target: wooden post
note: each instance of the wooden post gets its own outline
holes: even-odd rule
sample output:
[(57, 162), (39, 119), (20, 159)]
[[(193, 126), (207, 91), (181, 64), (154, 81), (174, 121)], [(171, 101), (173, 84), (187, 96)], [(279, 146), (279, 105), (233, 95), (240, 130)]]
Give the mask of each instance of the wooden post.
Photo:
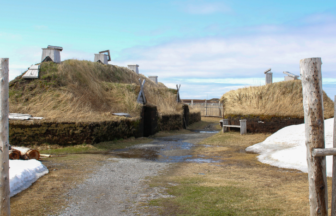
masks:
[(141, 83), (141, 79), (139, 77), (140, 91), (137, 98), (137, 103), (144, 104), (148, 103), (147, 102), (144, 92), (144, 85), (146, 80), (144, 79)]
[[(331, 212), (331, 216), (336, 216), (336, 156), (333, 156), (333, 162), (332, 179), (332, 195)], [(336, 148), (336, 116), (335, 118), (336, 110), (336, 96), (334, 96), (334, 122), (333, 139), (333, 148)]]
[(0, 216), (6, 216), (10, 215), (10, 201), (9, 168), (9, 126), (8, 122), (9, 108), (8, 104), (9, 90), (8, 80), (9, 64), (9, 58), (0, 58), (0, 108), (1, 112), (0, 123), (0, 160), (1, 164), (0, 179)]
[(191, 105), (193, 108), (193, 100), (191, 100)]
[(219, 112), (218, 116), (219, 116), (223, 115), (221, 113), (221, 104), (219, 100), (218, 107)]
[(300, 71), (302, 79), (303, 101), (305, 128), (305, 142), (307, 149), (308, 178), (309, 186), (310, 215), (315, 216), (319, 215), (324, 216), (328, 215), (328, 201), (326, 171), (326, 157), (315, 157), (311, 154), (314, 148), (325, 148), (324, 137), (324, 125), (323, 100), (321, 66), (321, 58), (308, 58), (300, 60)]
[(205, 100), (205, 116), (207, 116), (207, 100)]
[[(225, 104), (225, 100), (223, 97), (223, 105), (222, 103), (223, 109), (222, 116), (223, 120), (223, 124), (224, 126), (224, 117), (225, 117), (224, 113), (225, 109), (224, 110)], [(225, 131), (223, 126), (222, 131), (224, 134)]]
[(181, 102), (180, 97), (179, 91), (180, 91), (181, 84), (179, 85), (176, 84), (177, 90), (177, 97), (176, 99), (178, 104), (179, 103)]
[(247, 123), (246, 125), (247, 120), (245, 119), (239, 120), (240, 122), (240, 134), (243, 135), (247, 133)]
[[(223, 119), (223, 125), (228, 125), (229, 124), (229, 120), (227, 119)], [(228, 132), (228, 128), (223, 126), (222, 129), (223, 134), (224, 132)]]

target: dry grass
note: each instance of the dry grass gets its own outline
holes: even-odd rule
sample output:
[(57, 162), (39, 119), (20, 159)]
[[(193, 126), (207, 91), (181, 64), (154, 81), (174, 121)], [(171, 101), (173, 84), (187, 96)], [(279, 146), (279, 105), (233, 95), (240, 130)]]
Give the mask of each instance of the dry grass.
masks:
[[(225, 103), (225, 114), (255, 115), (264, 115), (287, 116), (302, 117), (304, 116), (302, 98), (303, 100), (302, 91), (302, 87), (301, 80), (297, 80), (293, 81), (290, 81), (274, 83), (270, 85), (255, 87), (248, 87), (230, 91), (226, 93), (221, 97), (221, 101)], [(334, 116), (334, 103), (323, 91), (324, 109), (324, 114), (325, 118), (330, 118)]]
[(67, 206), (67, 192), (78, 184), (84, 181), (87, 176), (91, 173), (106, 160), (107, 156), (103, 155), (69, 155), (71, 156), (50, 158), (42, 160), (42, 163), (48, 167), (50, 173), (37, 180), (32, 186), (16, 195), (10, 199), (11, 215), (16, 216), (28, 215), (30, 216), (51, 215), (55, 215)]
[(102, 151), (102, 154), (69, 154), (65, 156), (42, 159), (41, 162), (48, 167), (49, 173), (36, 181), (32, 186), (16, 195), (10, 199), (11, 207), (11, 215), (16, 216), (28, 215), (32, 216), (49, 215), (58, 215), (69, 203), (67, 193), (73, 188), (84, 181), (89, 175), (97, 170), (100, 166), (106, 162), (106, 159), (113, 157), (111, 154), (104, 154), (104, 151), (110, 151), (116, 149), (121, 149), (130, 146), (142, 143), (147, 143), (153, 140), (144, 138), (143, 138), (133, 139), (121, 140), (114, 142), (105, 142), (94, 145), (66, 147), (46, 150), (48, 146), (42, 147), (44, 153), (52, 154), (77, 153), (89, 153), (93, 151), (97, 152)]
[[(245, 153), (244, 149), (252, 144), (261, 142), (271, 134), (250, 134), (243, 136), (235, 132), (230, 132), (224, 134), (220, 133), (204, 140), (202, 144), (210, 145), (211, 147), (200, 146), (193, 153), (194, 157), (200, 155), (220, 161), (219, 163), (191, 163), (177, 164), (165, 174), (154, 178), (152, 182), (152, 186), (162, 186), (168, 188), (168, 193), (175, 196), (175, 198), (153, 200), (151, 204), (160, 208), (150, 208), (150, 211), (163, 215), (309, 215), (308, 183), (307, 174), (296, 170), (282, 169), (261, 163), (257, 159), (255, 154)], [(328, 178), (329, 199), (331, 190), (331, 179)]]
[(41, 116), (53, 121), (91, 121), (116, 120), (110, 113), (117, 112), (124, 112), (129, 113), (133, 116), (139, 116), (141, 106), (136, 101), (140, 88), (138, 79), (147, 79), (144, 90), (148, 103), (157, 106), (160, 113), (174, 113), (179, 112), (178, 105), (175, 100), (176, 96), (173, 91), (169, 89), (161, 83), (156, 85), (153, 81), (140, 74), (137, 74), (127, 68), (85, 61), (73, 60), (67, 60), (60, 64), (56, 64), (52, 62), (46, 62), (41, 64), (40, 79), (34, 80), (24, 80), (20, 76), (10, 82), (10, 112), (27, 113), (37, 116)]
[(202, 117), (201, 120), (202, 121), (196, 122), (188, 126), (188, 129), (191, 130), (201, 130), (203, 129), (220, 130), (221, 128), (219, 124), (219, 121), (223, 118), (215, 117)]

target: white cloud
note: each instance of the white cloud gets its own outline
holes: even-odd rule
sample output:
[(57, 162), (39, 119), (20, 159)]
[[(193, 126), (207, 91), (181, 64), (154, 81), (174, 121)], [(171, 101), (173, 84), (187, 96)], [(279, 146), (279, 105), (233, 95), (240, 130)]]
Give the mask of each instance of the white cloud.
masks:
[(277, 75), (282, 76), (282, 71), (290, 71), (299, 75), (299, 63), (300, 59), (311, 57), (321, 57), (323, 62), (322, 69), (328, 77), (335, 77), (334, 71), (336, 67), (335, 56), (336, 45), (335, 34), (326, 34), (322, 29), (336, 28), (336, 24), (328, 27), (324, 26), (320, 29), (314, 29), (314, 32), (320, 31), (319, 36), (306, 34), (292, 33), (290, 27), (286, 33), (278, 34), (258, 34), (230, 37), (197, 39), (185, 41), (175, 41), (150, 47), (135, 47), (124, 51), (114, 62), (118, 64), (125, 65), (131, 61), (140, 65), (140, 69), (144, 74), (158, 75), (164, 78), (187, 78), (191, 77), (214, 78), (237, 77), (241, 78), (252, 77), (263, 77), (263, 71), (269, 68)]
[[(317, 25), (313, 22), (309, 25), (306, 23), (300, 26), (287, 26), (283, 25), (275, 26), (257, 26), (253, 28), (243, 29), (237, 30), (238, 35), (229, 36), (201, 38), (197, 38), (185, 40), (177, 40), (153, 46), (145, 47), (136, 47), (125, 49), (113, 63), (119, 65), (127, 65), (127, 63), (136, 63), (140, 65), (140, 73), (147, 75), (159, 75), (159, 80), (167, 81), (171, 83), (193, 83), (194, 89), (190, 88), (189, 97), (199, 91), (201, 84), (206, 84), (208, 89), (213, 84), (224, 84), (237, 85), (241, 87), (245, 85), (259, 85), (264, 83), (264, 71), (269, 68), (272, 68), (275, 82), (282, 81), (284, 76), (283, 71), (289, 71), (295, 74), (299, 75), (299, 61), (304, 58), (315, 57), (322, 57), (322, 68), (323, 84), (335, 84), (336, 75), (335, 71), (336, 65), (335, 57), (336, 43), (336, 23), (328, 16), (326, 22)], [(221, 95), (226, 88), (216, 88), (217, 95)]]

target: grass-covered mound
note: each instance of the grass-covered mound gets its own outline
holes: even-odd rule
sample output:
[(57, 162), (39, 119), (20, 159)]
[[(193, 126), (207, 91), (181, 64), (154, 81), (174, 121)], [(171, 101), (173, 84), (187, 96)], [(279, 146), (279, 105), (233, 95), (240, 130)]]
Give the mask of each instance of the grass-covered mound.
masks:
[(118, 119), (110, 113), (119, 112), (124, 112), (129, 113), (134, 117), (139, 116), (141, 107), (136, 101), (140, 88), (138, 78), (146, 79), (144, 90), (148, 103), (157, 106), (160, 113), (175, 113), (179, 112), (181, 108), (176, 104), (176, 95), (172, 89), (168, 89), (163, 83), (156, 84), (152, 81), (141, 74), (137, 74), (127, 68), (87, 61), (71, 60), (67, 60), (59, 64), (48, 62), (41, 63), (40, 78), (28, 80), (19, 76), (10, 82), (9, 89), (10, 113), (26, 113), (35, 116), (40, 116), (49, 121), (102, 121)]
[[(296, 80), (292, 81), (287, 81), (274, 83), (269, 85), (254, 87), (248, 87), (230, 91), (226, 93), (221, 97), (221, 101), (225, 104), (225, 115), (235, 114), (236, 115), (260, 115), (279, 116), (304, 117), (303, 106), (302, 85), (300, 80)], [(323, 90), (324, 116), (326, 118), (330, 118), (334, 116), (334, 103)]]

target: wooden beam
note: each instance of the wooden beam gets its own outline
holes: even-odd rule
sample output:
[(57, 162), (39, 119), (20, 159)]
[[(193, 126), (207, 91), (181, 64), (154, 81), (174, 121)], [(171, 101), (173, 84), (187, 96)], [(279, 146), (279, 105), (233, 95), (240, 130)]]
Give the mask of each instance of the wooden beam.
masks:
[(230, 127), (237, 128), (241, 128), (241, 126), (239, 125), (222, 125), (225, 127)]
[(140, 91), (137, 98), (137, 102), (142, 104), (146, 104), (147, 103), (146, 98), (144, 92), (144, 85), (146, 80), (144, 79), (141, 83), (141, 79), (139, 77)]
[[(336, 216), (336, 156), (333, 156), (333, 160), (332, 177), (332, 195), (331, 212), (331, 216)], [(334, 96), (334, 122), (333, 139), (333, 147), (336, 148), (336, 120), (335, 116), (336, 112), (336, 96)]]
[(321, 157), (325, 156), (336, 155), (336, 148), (315, 148), (314, 150), (313, 148), (312, 155), (314, 157)]
[(300, 71), (302, 79), (303, 101), (305, 128), (305, 143), (307, 147), (307, 157), (308, 171), (309, 191), (310, 213), (311, 216), (328, 216), (328, 195), (326, 173), (326, 157), (313, 157), (312, 152), (314, 148), (325, 148), (324, 139), (324, 126), (323, 103), (322, 81), (321, 68), (321, 58), (307, 58), (300, 60)]
[(9, 76), (8, 78), (9, 68), (9, 58), (0, 58), (0, 116), (1, 114), (0, 121), (0, 161), (1, 165), (0, 176), (0, 198), (1, 202), (0, 207), (0, 216), (10, 216), (10, 201), (9, 168), (9, 123), (8, 125), (9, 108), (8, 104), (9, 102), (8, 97), (9, 99), (9, 87), (8, 82)]

